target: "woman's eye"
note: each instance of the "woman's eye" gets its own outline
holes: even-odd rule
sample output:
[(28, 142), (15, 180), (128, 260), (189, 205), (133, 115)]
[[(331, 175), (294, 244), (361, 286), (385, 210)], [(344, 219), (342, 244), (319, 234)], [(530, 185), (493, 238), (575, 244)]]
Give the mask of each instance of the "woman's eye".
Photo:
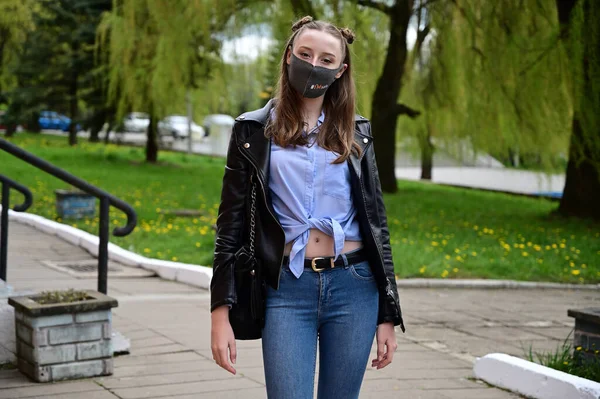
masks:
[(327, 64), (331, 64), (332, 62), (332, 61), (328, 59), (324, 59), (323, 62)]
[(301, 53), (301, 56), (307, 58), (305, 57), (309, 57), (309, 54), (307, 53)]

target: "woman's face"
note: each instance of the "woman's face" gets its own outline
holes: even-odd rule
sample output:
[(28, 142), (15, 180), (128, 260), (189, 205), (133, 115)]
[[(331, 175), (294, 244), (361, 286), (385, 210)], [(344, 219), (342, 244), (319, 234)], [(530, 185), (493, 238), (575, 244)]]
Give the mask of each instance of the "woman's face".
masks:
[[(293, 54), (300, 59), (313, 65), (330, 69), (338, 69), (343, 62), (343, 58), (340, 40), (334, 36), (326, 32), (313, 29), (305, 29), (295, 40), (293, 46)], [(336, 76), (336, 80), (342, 75), (347, 68), (345, 63)], [(291, 62), (291, 58), (292, 50), (288, 49), (286, 59), (288, 66)]]

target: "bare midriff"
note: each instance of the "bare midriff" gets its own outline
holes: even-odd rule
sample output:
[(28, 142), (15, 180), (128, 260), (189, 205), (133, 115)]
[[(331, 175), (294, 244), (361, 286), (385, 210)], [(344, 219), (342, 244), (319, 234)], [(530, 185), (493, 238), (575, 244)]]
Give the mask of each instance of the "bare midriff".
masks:
[[(305, 253), (305, 258), (309, 258), (330, 256), (334, 256), (334, 242), (333, 237), (330, 236), (317, 229), (310, 229), (309, 234), (309, 238)], [(352, 241), (346, 240), (342, 252), (343, 253), (349, 252), (358, 249), (362, 247), (362, 241)], [(292, 248), (293, 242), (291, 242), (285, 245), (284, 255), (288, 256)]]

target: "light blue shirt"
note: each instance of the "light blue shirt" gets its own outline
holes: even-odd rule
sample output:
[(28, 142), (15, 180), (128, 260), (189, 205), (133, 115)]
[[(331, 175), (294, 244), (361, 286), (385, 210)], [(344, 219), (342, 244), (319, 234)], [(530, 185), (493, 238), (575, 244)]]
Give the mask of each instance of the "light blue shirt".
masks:
[(314, 129), (307, 133), (310, 145), (281, 148), (272, 139), (271, 148), (269, 187), (274, 209), (284, 230), (286, 243), (293, 242), (291, 250), (289, 267), (296, 277), (300, 277), (304, 268), (305, 249), (308, 243), (310, 229), (315, 228), (333, 237), (335, 259), (341, 254), (345, 240), (361, 241), (361, 237), (351, 193), (349, 163), (331, 164), (339, 155), (319, 147), (316, 142), (317, 134), (325, 116), (322, 112)]

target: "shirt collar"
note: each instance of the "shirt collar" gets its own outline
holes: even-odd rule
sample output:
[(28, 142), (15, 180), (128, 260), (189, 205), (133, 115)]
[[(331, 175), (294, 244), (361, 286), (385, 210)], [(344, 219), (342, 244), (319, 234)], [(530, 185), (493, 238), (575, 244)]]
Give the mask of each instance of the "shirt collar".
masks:
[(309, 135), (317, 133), (320, 127), (324, 122), (325, 116), (323, 109), (317, 121), (317, 122), (316, 126), (308, 132), (308, 136)]

